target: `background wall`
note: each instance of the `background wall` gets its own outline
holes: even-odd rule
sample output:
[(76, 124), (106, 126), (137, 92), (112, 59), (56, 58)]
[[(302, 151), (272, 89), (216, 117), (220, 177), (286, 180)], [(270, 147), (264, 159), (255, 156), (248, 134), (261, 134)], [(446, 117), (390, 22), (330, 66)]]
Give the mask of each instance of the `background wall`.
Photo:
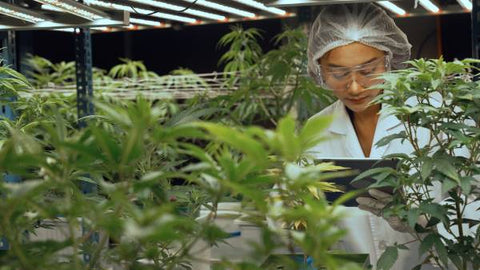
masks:
[[(160, 74), (165, 74), (179, 67), (189, 68), (198, 73), (209, 72), (222, 69), (216, 64), (225, 50), (217, 47), (217, 42), (222, 36), (230, 31), (229, 29), (232, 24), (210, 24), (212, 25), (190, 26), (179, 29), (162, 29), (108, 33), (92, 34), (93, 54), (93, 66), (108, 69), (114, 65), (119, 63), (118, 58), (123, 57), (144, 61), (148, 68)], [(457, 14), (453, 15), (430, 16), (403, 18), (397, 18), (396, 22), (407, 35), (413, 46), (412, 51), (412, 57), (438, 58), (440, 51), (446, 60), (457, 58), (462, 59), (471, 55), (470, 14)], [(70, 61), (74, 60), (73, 45), (73, 33), (50, 31), (29, 31), (27, 32), (19, 32), (19, 42), (25, 44), (27, 51), (47, 58), (54, 62), (63, 61)], [(263, 35), (262, 46), (266, 52), (273, 48), (272, 37), (281, 32), (284, 26), (294, 24), (295, 20), (270, 19), (270, 20), (251, 21), (243, 22), (244, 28), (255, 27), (261, 29)]]
[(404, 31), (412, 45), (412, 52), (411, 57), (414, 58), (439, 58), (439, 50), (442, 46), (438, 46), (438, 39), (437, 26), (439, 18), (438, 16), (420, 16), (422, 17), (400, 18), (395, 20), (396, 24)]
[[(198, 73), (205, 73), (222, 69), (217, 66), (217, 62), (226, 49), (216, 46), (222, 36), (230, 32), (230, 28), (234, 24), (213, 24), (209, 25), (190, 26), (179, 29), (172, 28), (92, 34), (93, 66), (108, 69), (119, 63), (118, 58), (124, 57), (136, 60), (142, 60), (148, 68), (160, 74), (165, 74), (179, 67), (189, 68)], [(74, 60), (73, 39), (73, 33), (54, 31), (30, 31), (20, 33), (20, 42), (28, 39), (32, 45), (32, 53), (47, 58), (54, 62)], [(272, 38), (282, 31), (282, 21), (278, 19), (242, 22), (244, 28), (254, 27), (260, 29), (263, 37), (261, 44), (265, 52), (274, 48)]]

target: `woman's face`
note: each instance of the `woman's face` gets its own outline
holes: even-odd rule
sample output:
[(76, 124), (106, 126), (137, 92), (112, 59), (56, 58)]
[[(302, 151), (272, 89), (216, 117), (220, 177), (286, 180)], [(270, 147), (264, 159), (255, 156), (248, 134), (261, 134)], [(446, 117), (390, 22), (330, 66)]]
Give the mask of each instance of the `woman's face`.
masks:
[(354, 112), (362, 112), (367, 108), (370, 101), (380, 93), (380, 89), (368, 89), (369, 87), (379, 83), (380, 81), (374, 77), (379, 74), (386, 71), (385, 64), (385, 53), (375, 48), (359, 43), (351, 43), (351, 44), (335, 48), (325, 54), (319, 61), (321, 68), (323, 79), (327, 86), (332, 89), (336, 97), (342, 101), (344, 105)]

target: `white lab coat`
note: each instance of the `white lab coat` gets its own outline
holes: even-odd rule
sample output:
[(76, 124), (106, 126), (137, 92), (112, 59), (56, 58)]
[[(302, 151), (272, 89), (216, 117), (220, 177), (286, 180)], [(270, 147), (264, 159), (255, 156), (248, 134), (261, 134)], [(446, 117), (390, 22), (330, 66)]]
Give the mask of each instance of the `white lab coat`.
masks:
[[(339, 248), (352, 253), (369, 253), (371, 263), (375, 266), (377, 261), (387, 246), (397, 243), (402, 244), (415, 240), (412, 236), (407, 233), (401, 233), (393, 230), (385, 220), (366, 211), (361, 210), (356, 207), (348, 207), (348, 217), (344, 218), (339, 226), (347, 229), (348, 233), (344, 239), (339, 243)], [(334, 157), (349, 158), (365, 158), (355, 131), (345, 107), (341, 101), (337, 101), (313, 117), (321, 115), (334, 115), (335, 117), (325, 134), (329, 139), (310, 149), (309, 154), (314, 158), (330, 158)], [(373, 143), (369, 158), (380, 158), (386, 155), (394, 153), (402, 153), (409, 154), (413, 152), (413, 147), (407, 141), (395, 140), (384, 146), (378, 148), (375, 144), (384, 137), (402, 131), (404, 128), (400, 121), (394, 116), (390, 116), (380, 113), (374, 136)], [(410, 250), (400, 250), (398, 259), (392, 269), (402, 270), (411, 269), (420, 263), (421, 260), (418, 255), (418, 242), (407, 244)], [(417, 130), (421, 145), (429, 139), (427, 130)]]

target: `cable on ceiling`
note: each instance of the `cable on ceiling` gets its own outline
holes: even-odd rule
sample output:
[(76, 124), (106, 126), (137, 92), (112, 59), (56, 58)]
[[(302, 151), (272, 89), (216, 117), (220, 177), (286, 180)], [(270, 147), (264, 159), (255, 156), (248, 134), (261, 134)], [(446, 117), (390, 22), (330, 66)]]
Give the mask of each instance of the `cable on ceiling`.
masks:
[(182, 10), (178, 11), (178, 13), (180, 13), (184, 12), (194, 6), (198, 0), (194, 0), (191, 4)]
[[(198, 0), (194, 0), (191, 4), (183, 9), (184, 10), (177, 11), (177, 13), (182, 13), (194, 6)], [(135, 13), (140, 14), (142, 13), (137, 12), (139, 11), (136, 11), (135, 7), (132, 5), (130, 5), (130, 6)], [(143, 15), (150, 16), (158, 12), (159, 11), (154, 11), (154, 12), (147, 14), (141, 14)]]

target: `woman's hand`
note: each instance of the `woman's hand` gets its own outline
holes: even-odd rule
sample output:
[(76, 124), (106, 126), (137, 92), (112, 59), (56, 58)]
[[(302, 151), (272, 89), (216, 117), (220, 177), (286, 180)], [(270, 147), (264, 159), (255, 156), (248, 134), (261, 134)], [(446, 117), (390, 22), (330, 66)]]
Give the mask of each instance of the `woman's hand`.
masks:
[(409, 232), (411, 233), (415, 231), (410, 227), (398, 217), (394, 216), (386, 218), (382, 215), (383, 210), (388, 203), (392, 202), (392, 195), (381, 191), (376, 189), (371, 189), (367, 191), (371, 197), (358, 197), (356, 200), (359, 205), (358, 207), (363, 210), (370, 212), (375, 215), (384, 218), (394, 230), (401, 232)]

